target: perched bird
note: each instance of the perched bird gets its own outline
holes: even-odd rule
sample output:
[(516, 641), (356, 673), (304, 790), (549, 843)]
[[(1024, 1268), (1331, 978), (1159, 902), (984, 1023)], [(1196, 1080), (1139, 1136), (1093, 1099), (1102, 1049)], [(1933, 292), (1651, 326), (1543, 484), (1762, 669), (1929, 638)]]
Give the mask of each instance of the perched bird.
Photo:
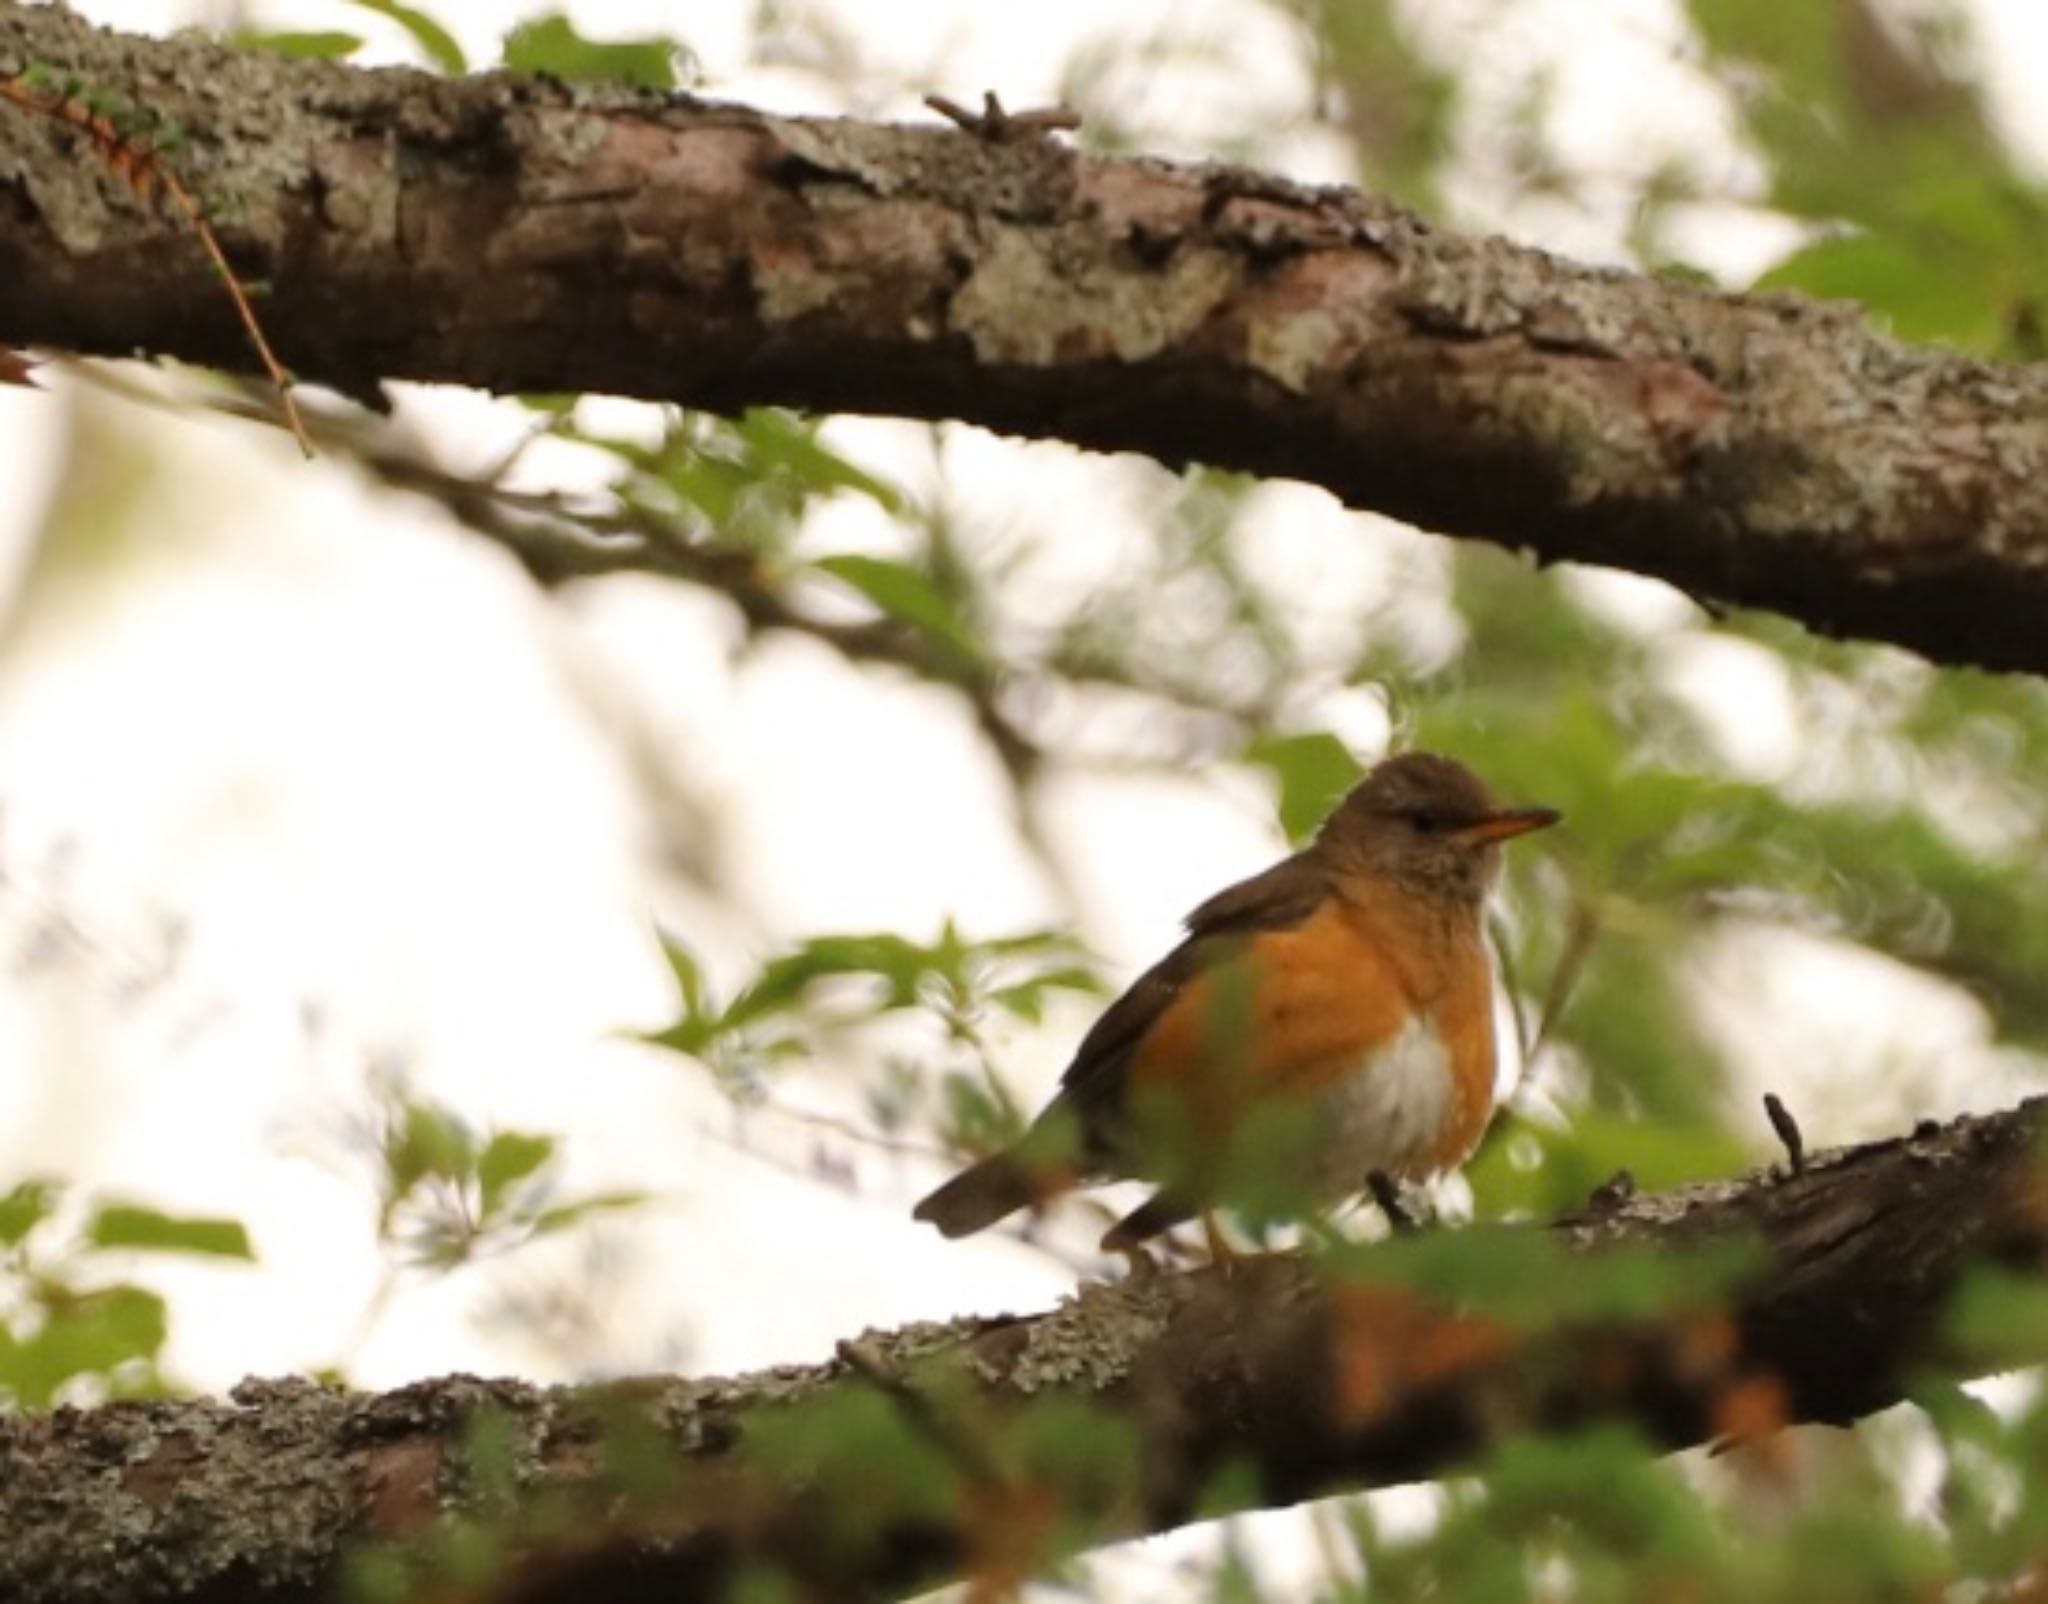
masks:
[(1103, 1237), (1104, 1250), (1132, 1253), (1149, 1237), (1202, 1213), (1218, 1245), (1208, 1208), (1240, 1197), (1248, 1177), (1300, 1209), (1320, 1208), (1364, 1189), (1373, 1173), (1416, 1179), (1458, 1167), (1476, 1146), (1493, 1108), (1495, 1073), (1492, 972), (1482, 927), (1483, 903), (1499, 872), (1499, 843), (1558, 822), (1552, 809), (1502, 807), (1469, 769), (1448, 758), (1416, 751), (1384, 760), (1342, 800), (1304, 850), (1205, 901), (1186, 918), (1187, 937), (1108, 1008), (1081, 1042), (1055, 1096), (1016, 1146), (977, 1163), (924, 1198), (914, 1216), (957, 1238), (1086, 1183), (1136, 1176), (1159, 1189)]

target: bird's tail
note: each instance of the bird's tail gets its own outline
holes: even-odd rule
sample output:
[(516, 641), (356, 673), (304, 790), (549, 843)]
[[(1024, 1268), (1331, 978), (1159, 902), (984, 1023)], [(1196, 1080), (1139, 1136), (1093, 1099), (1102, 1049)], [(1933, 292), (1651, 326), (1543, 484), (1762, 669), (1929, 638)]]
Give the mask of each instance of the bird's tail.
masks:
[(1010, 1214), (1065, 1188), (1038, 1166), (1028, 1163), (1011, 1150), (979, 1161), (926, 1196), (914, 1209), (913, 1218), (932, 1223), (947, 1238), (958, 1238), (981, 1230)]

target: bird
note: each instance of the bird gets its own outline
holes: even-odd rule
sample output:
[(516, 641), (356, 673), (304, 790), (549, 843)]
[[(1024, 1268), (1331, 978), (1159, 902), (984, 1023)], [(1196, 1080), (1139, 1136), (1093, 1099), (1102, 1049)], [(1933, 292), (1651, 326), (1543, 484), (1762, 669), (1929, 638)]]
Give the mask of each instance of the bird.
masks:
[(1126, 1178), (1152, 1182), (1152, 1196), (1106, 1231), (1101, 1248), (1143, 1262), (1148, 1239), (1201, 1215), (1214, 1258), (1230, 1256), (1212, 1212), (1249, 1188), (1309, 1213), (1390, 1179), (1420, 1181), (1458, 1168), (1476, 1147), (1493, 1111), (1496, 1067), (1493, 972), (1482, 921), (1506, 840), (1557, 824), (1562, 815), (1547, 807), (1503, 807), (1473, 771), (1448, 756), (1413, 750), (1381, 760), (1345, 795), (1303, 850), (1205, 900), (1186, 917), (1184, 939), (1116, 998), (1084, 1035), (1051, 1100), (1015, 1144), (975, 1163), (927, 1195), (912, 1212), (950, 1238), (966, 1236), (1082, 1186)]

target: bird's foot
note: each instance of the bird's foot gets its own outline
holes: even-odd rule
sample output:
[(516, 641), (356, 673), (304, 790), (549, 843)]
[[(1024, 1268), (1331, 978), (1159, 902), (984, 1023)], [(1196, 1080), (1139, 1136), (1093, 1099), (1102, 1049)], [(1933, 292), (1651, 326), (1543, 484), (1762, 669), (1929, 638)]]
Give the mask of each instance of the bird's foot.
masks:
[(1227, 1274), (1233, 1271), (1243, 1257), (1227, 1238), (1214, 1212), (1204, 1211), (1200, 1217), (1207, 1249), (1212, 1267), (1219, 1267)]
[(1432, 1223), (1425, 1212), (1418, 1212), (1404, 1195), (1399, 1182), (1385, 1170), (1375, 1169), (1368, 1174), (1366, 1183), (1368, 1191), (1386, 1218), (1394, 1235), (1405, 1235), (1413, 1233)]

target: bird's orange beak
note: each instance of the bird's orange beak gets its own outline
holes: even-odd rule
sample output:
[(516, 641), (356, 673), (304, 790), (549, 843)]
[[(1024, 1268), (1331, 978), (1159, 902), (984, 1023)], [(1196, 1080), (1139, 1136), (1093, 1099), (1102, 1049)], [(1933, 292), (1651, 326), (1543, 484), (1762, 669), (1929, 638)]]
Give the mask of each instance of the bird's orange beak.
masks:
[(1556, 810), (1546, 808), (1503, 809), (1453, 833), (1452, 838), (1464, 843), (1487, 844), (1498, 842), (1553, 826), (1561, 820), (1562, 814)]

